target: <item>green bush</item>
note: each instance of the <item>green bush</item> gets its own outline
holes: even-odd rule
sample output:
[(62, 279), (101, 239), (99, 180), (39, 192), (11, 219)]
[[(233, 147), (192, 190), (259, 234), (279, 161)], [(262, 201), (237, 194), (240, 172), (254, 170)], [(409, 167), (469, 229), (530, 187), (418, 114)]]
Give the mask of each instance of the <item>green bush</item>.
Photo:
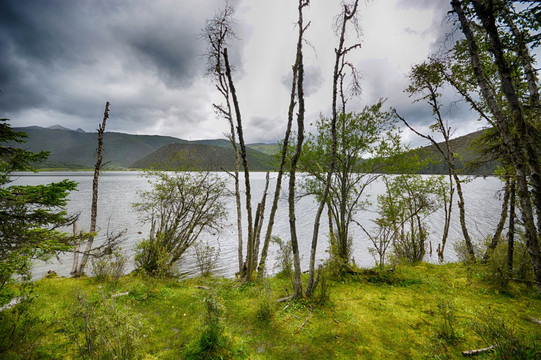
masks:
[(121, 252), (121, 248), (112, 253), (96, 258), (92, 259), (91, 273), (97, 280), (102, 281), (111, 281), (116, 284), (121, 276), (124, 274), (127, 260), (125, 255)]
[(170, 255), (160, 241), (151, 239), (142, 241), (136, 246), (134, 259), (136, 270), (140, 271), (148, 275), (160, 278), (170, 277), (174, 275), (172, 269), (172, 265), (170, 262)]
[(143, 320), (115, 303), (115, 299), (109, 298), (102, 294), (96, 299), (92, 300), (80, 292), (77, 296), (77, 302), (63, 322), (62, 331), (71, 341), (77, 345), (81, 358), (98, 359), (140, 359), (139, 350), (142, 341), (144, 324)]
[(489, 280), (498, 285), (506, 286), (509, 279), (515, 279), (527, 281), (533, 281), (533, 272), (529, 255), (526, 245), (522, 236), (518, 236), (514, 243), (513, 260), (513, 266), (511, 272), (509, 271), (508, 264), (508, 245), (507, 241), (500, 241), (499, 243), (493, 251), (489, 251), (485, 276)]
[(207, 277), (211, 275), (218, 261), (220, 252), (220, 247), (216, 248), (212, 246), (209, 246), (208, 242), (204, 243), (201, 241), (195, 244), (196, 263), (200, 272), (202, 277)]

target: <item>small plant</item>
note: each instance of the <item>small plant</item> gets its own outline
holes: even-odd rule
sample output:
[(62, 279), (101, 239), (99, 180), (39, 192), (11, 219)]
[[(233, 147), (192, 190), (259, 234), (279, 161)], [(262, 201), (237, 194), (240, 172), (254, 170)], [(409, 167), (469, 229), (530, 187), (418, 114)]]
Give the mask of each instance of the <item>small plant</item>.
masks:
[(80, 293), (76, 295), (77, 299), (76, 305), (65, 320), (62, 330), (72, 342), (76, 344), (81, 358), (86, 359), (135, 359), (139, 358), (138, 351), (142, 337), (142, 320), (114, 303), (114, 299), (106, 298), (103, 293), (98, 300), (89, 300), (85, 294)]
[(445, 342), (454, 345), (461, 339), (462, 335), (456, 329), (456, 311), (455, 306), (450, 299), (443, 299), (438, 302), (437, 307), (437, 314), (439, 318), (439, 322), (437, 330), (437, 336)]
[(216, 248), (208, 244), (208, 242), (202, 243), (204, 242), (200, 241), (195, 244), (195, 249), (196, 261), (198, 268), (200, 272), (202, 277), (207, 277), (211, 275), (217, 264), (219, 258), (220, 252), (220, 247)]
[(194, 342), (188, 345), (184, 352), (184, 359), (224, 359), (231, 358), (232, 353), (230, 345), (228, 340), (224, 334), (224, 328), (221, 319), (222, 311), (223, 313), (222, 305), (216, 294), (211, 293), (204, 297), (203, 302), (205, 311), (203, 321), (202, 332), (199, 338)]
[(118, 249), (113, 252), (109, 254), (93, 259), (91, 268), (92, 274), (98, 281), (111, 281), (116, 284), (121, 276), (124, 274), (127, 260), (125, 255), (122, 253), (121, 249)]
[(320, 265), (320, 267), (318, 270), (318, 282), (315, 290), (314, 297), (317, 304), (324, 305), (329, 301), (330, 297), (330, 288), (328, 284), (328, 268)]
[(276, 236), (272, 236), (271, 241), (273, 244), (278, 245), (278, 251), (276, 256), (276, 260), (274, 268), (278, 271), (278, 276), (286, 277), (291, 278), (293, 274), (292, 267), (292, 250), (290, 242), (285, 242), (280, 238)]
[(270, 281), (265, 275), (260, 281), (260, 288), (258, 300), (258, 307), (257, 311), (256, 316), (259, 322), (264, 323), (269, 323), (272, 319), (273, 315), (273, 311), (271, 303), (271, 294)]
[(159, 278), (171, 277), (173, 275), (172, 266), (170, 262), (170, 255), (164, 246), (162, 246), (160, 242), (151, 240), (144, 240), (137, 244), (135, 251), (135, 268), (140, 271), (148, 275)]
[(512, 359), (521, 360), (538, 359), (541, 354), (541, 345), (535, 343), (531, 341), (526, 337), (517, 333), (512, 326), (507, 323), (501, 318), (489, 313), (487, 314), (481, 314), (479, 320), (473, 321), (472, 326), (476, 334), (484, 341), (486, 345), (494, 347), (494, 353), (498, 359)]

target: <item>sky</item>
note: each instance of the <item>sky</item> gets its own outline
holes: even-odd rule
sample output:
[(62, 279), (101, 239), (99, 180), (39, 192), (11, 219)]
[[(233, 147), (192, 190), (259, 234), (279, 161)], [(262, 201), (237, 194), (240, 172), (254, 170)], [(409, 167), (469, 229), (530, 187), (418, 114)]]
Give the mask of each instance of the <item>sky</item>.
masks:
[[(225, 5), (224, 0), (0, 0), (0, 117), (9, 118), (12, 126), (60, 126), (94, 132), (101, 122), (106, 101), (111, 102), (110, 115), (106, 130), (134, 134), (168, 135), (188, 140), (224, 138), (229, 129), (226, 121), (215, 114), (212, 103), (221, 101), (209, 77), (205, 77), (205, 44), (199, 35), (207, 20)], [(449, 0), (371, 0), (360, 3), (359, 18), (362, 34), (358, 39), (353, 31), (348, 34), (347, 43), (361, 42), (361, 48), (351, 54), (350, 60), (362, 74), (362, 94), (350, 102), (350, 110), (358, 110), (383, 98), (421, 131), (426, 131), (433, 118), (427, 104), (415, 103), (403, 91), (408, 85), (407, 75), (412, 66), (423, 61), (430, 55), (451, 48), (448, 36), (456, 26), (446, 17), (450, 7)], [(290, 91), (291, 67), (294, 62), (297, 33), (297, 0), (230, 0), (235, 9), (237, 39), (229, 47), (231, 61), (235, 68), (234, 78), (243, 119), (245, 139), (248, 143), (277, 141), (284, 137)], [(310, 23), (304, 48), (307, 125), (330, 112), (334, 50), (338, 42), (331, 26), (340, 9), (338, 0), (312, 0), (303, 18)], [(453, 105), (446, 108), (445, 115), (456, 137), (483, 127), (465, 105)], [(402, 139), (413, 146), (425, 145), (426, 141), (405, 130)]]

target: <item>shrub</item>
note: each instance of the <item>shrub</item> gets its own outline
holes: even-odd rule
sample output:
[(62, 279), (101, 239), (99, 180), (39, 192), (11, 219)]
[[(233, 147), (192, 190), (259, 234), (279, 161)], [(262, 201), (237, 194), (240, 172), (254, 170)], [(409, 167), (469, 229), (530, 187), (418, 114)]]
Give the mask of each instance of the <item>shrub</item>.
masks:
[(527, 281), (533, 281), (533, 272), (530, 259), (526, 245), (522, 236), (518, 236), (514, 243), (513, 260), (513, 267), (511, 272), (509, 272), (508, 263), (508, 243), (505, 241), (500, 241), (499, 243), (493, 251), (489, 251), (486, 270), (486, 278), (495, 283), (502, 286), (506, 286), (509, 279), (517, 279)]
[(135, 359), (140, 358), (138, 350), (141, 344), (144, 323), (142, 319), (117, 305), (114, 299), (108, 298), (103, 294), (96, 300), (89, 300), (85, 294), (80, 293), (76, 295), (77, 301), (71, 312), (64, 321), (62, 330), (77, 347), (82, 358), (113, 359)]
[(139, 271), (141, 271), (148, 275), (160, 278), (169, 277), (173, 276), (172, 265), (170, 262), (171, 255), (167, 252), (166, 248), (158, 241), (148, 240), (143, 240), (136, 246), (134, 259), (135, 263), (135, 268)]
[(511, 325), (507, 324), (504, 320), (490, 313), (485, 314), (480, 314), (479, 319), (473, 322), (472, 327), (475, 332), (484, 342), (488, 346), (494, 346), (494, 352), (497, 359), (514, 359), (519, 360), (538, 359), (541, 354), (541, 345), (535, 343), (525, 336), (516, 332)]
[(276, 261), (274, 267), (277, 271), (279, 276), (291, 278), (293, 274), (292, 267), (292, 250), (291, 243), (282, 241), (282, 239), (276, 236), (271, 236), (271, 243), (278, 245), (278, 251), (276, 257)]
[(122, 253), (121, 249), (118, 249), (113, 252), (109, 254), (93, 259), (92, 262), (91, 273), (97, 280), (102, 281), (111, 281), (116, 284), (121, 276), (124, 274), (127, 260), (125, 255)]
[(201, 242), (196, 242), (195, 247), (196, 262), (202, 277), (207, 277), (211, 275), (218, 262), (220, 251), (220, 247), (216, 248), (212, 246), (209, 246), (208, 242), (205, 243)]

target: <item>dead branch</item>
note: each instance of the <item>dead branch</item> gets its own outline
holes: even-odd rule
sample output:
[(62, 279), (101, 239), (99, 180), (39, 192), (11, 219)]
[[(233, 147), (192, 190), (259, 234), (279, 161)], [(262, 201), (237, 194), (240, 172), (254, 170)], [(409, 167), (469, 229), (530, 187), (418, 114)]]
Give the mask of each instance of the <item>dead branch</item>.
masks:
[(21, 296), (23, 297), (16, 297), (12, 299), (9, 303), (4, 305), (1, 307), (0, 308), (0, 312), (11, 309), (12, 308), (26, 299), (26, 296)]
[(492, 346), (486, 348), (463, 351), (462, 354), (464, 356), (474, 356), (482, 353), (491, 351), (495, 349), (496, 347), (496, 345), (492, 345)]
[(313, 307), (314, 306), (310, 305), (310, 311), (308, 315), (305, 320), (297, 330), (297, 333), (300, 332), (305, 325), (308, 321), (313, 311)]

